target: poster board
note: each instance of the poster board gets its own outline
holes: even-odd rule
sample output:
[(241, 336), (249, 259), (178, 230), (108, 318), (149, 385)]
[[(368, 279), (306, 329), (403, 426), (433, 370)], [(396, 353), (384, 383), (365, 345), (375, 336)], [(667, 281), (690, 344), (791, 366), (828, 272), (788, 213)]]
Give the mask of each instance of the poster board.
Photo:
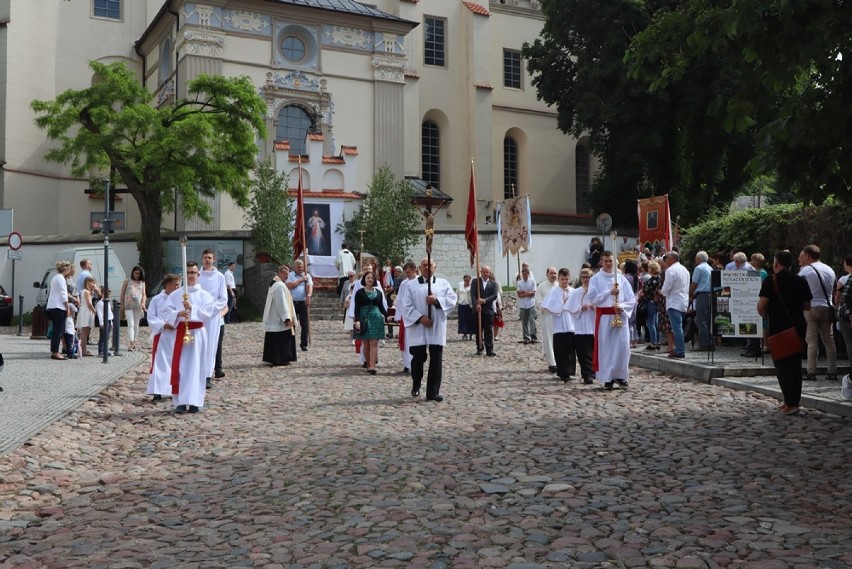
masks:
[(738, 271), (722, 270), (711, 273), (711, 282), (713, 287), (712, 320), (712, 334), (724, 337), (745, 338), (763, 338), (763, 319), (757, 312), (757, 305), (762, 282), (760, 273), (751, 271)]

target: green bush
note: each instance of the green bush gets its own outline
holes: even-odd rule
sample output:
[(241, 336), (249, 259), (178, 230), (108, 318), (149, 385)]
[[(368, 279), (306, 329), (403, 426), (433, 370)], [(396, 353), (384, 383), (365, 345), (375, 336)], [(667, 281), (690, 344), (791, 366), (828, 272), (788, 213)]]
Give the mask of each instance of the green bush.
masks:
[(759, 209), (750, 209), (726, 215), (719, 214), (684, 231), (681, 252), (682, 259), (691, 265), (697, 252), (702, 249), (711, 255), (718, 252), (728, 253), (733, 247), (743, 251), (748, 255), (759, 252), (767, 258), (767, 269), (771, 269), (771, 260), (777, 250), (790, 249), (796, 258), (800, 250), (807, 244), (817, 244), (822, 250), (821, 260), (841, 273), (844, 255), (852, 253), (852, 238), (849, 233), (852, 228), (852, 207), (833, 202), (828, 202), (820, 206), (804, 206), (792, 204), (777, 205)]

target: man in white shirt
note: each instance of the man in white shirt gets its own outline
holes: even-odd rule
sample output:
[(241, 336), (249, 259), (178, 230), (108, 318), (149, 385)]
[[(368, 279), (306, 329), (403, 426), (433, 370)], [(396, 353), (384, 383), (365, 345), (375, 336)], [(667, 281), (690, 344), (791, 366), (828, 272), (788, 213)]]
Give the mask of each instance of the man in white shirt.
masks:
[(666, 267), (664, 281), (660, 291), (662, 295), (666, 297), (666, 306), (674, 338), (674, 350), (669, 353), (668, 358), (685, 358), (685, 344), (683, 326), (683, 319), (688, 307), (690, 280), (689, 271), (679, 263), (679, 254), (673, 251), (665, 254), (664, 261)]
[(536, 323), (537, 315), (535, 307), (536, 285), (535, 279), (531, 276), (530, 271), (528, 266), (523, 266), (520, 277), (516, 282), (516, 288), (518, 300), (517, 304), (523, 332), (523, 341), (525, 345), (537, 341), (537, 334)]
[(549, 267), (546, 272), (546, 281), (536, 287), (536, 301), (542, 313), (542, 318), (540, 323), (542, 340), (542, 348), (543, 354), (548, 364), (548, 369), (550, 373), (556, 373), (556, 362), (553, 347), (553, 322), (552, 315), (542, 303), (548, 294), (557, 284), (558, 273), (556, 267)]
[(231, 322), (231, 316), (233, 311), (236, 307), (236, 286), (234, 272), (236, 269), (236, 263), (232, 261), (228, 264), (228, 268), (224, 273), (227, 295), (228, 293), (228, 311), (225, 316), (224, 321), (226, 324)]
[(805, 318), (807, 325), (806, 337), (807, 349), (807, 369), (805, 380), (816, 381), (816, 368), (820, 337), (824, 345), (828, 364), (826, 379), (837, 380), (837, 356), (833, 333), (833, 320), (834, 308), (831, 302), (831, 294), (834, 289), (836, 277), (834, 271), (827, 265), (820, 261), (821, 251), (817, 245), (807, 245), (800, 253), (798, 259), (800, 267), (799, 274), (807, 280), (812, 296), (811, 309), (805, 312)]
[(346, 243), (342, 243), (341, 248), (336, 258), (335, 265), (339, 273), (339, 279), (337, 289), (337, 294), (340, 295), (343, 285), (348, 279), (348, 275), (350, 271), (354, 272), (356, 267), (356, 260), (353, 254), (348, 249)]
[(213, 297), (214, 307), (219, 315), (218, 319), (213, 319), (204, 325), (210, 327), (207, 332), (208, 346), (208, 359), (204, 366), (208, 367), (206, 382), (207, 389), (212, 387), (212, 377), (219, 379), (225, 377), (222, 361), (222, 346), (224, 334), (224, 315), (227, 310), (228, 298), (224, 275), (215, 267), (215, 252), (211, 249), (205, 249), (202, 254), (202, 267), (198, 280), (198, 284)]
[[(446, 344), (447, 316), (456, 305), (457, 297), (453, 287), (444, 279), (433, 276), (435, 264), (430, 265), (425, 257), (420, 264), (421, 278), (406, 285), (400, 304), (412, 357), (411, 364), (412, 389), (411, 394), (414, 398), (419, 395), (428, 350), (429, 364), (426, 389), (426, 401), (442, 402), (444, 398), (440, 393), (442, 379), (442, 361), (443, 349)], [(427, 280), (431, 280), (431, 285), (427, 284)]]

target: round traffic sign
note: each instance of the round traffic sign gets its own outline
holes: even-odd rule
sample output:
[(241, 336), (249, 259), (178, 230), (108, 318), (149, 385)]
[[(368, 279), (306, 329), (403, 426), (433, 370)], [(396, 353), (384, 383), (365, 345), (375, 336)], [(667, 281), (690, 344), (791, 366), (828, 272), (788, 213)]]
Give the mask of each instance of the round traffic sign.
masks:
[(17, 232), (11, 232), (8, 237), (8, 243), (11, 250), (16, 250), (20, 249), (23, 243), (21, 234)]

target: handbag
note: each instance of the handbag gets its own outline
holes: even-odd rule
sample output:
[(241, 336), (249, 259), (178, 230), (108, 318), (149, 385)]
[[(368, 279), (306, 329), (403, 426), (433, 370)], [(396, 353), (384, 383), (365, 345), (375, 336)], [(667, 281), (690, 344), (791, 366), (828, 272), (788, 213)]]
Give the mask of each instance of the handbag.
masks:
[(357, 321), (359, 324), (359, 329), (357, 333), (357, 334), (362, 336), (368, 333), (368, 324), (366, 319), (361, 319), (360, 317)]
[[(780, 332), (767, 337), (767, 344), (773, 360), (779, 360), (799, 354), (803, 351), (804, 345), (794, 326), (792, 325), (790, 327)], [(792, 319), (787, 308), (780, 295), (777, 284), (776, 276), (773, 274), (773, 288), (776, 295), (781, 303), (788, 318), (792, 324)]]
[(827, 301), (828, 305), (831, 310), (831, 323), (832, 327), (836, 324), (837, 320), (837, 311), (832, 302), (832, 298), (827, 292), (826, 288), (819, 271), (811, 267), (817, 275), (819, 281), (824, 295)]

